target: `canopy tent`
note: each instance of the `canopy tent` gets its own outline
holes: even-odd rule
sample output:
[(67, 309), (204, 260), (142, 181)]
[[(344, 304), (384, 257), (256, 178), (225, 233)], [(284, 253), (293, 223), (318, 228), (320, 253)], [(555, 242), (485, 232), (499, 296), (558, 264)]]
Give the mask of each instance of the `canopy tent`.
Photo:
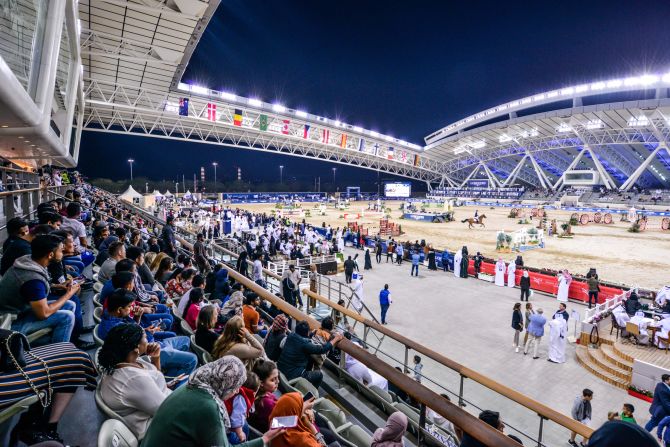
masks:
[(190, 190), (186, 190), (188, 191), (184, 194), (184, 197), (188, 197), (188, 198), (192, 197), (192, 192), (191, 194)]
[(158, 190), (154, 190), (152, 193), (152, 194), (155, 198), (159, 198), (164, 197)]
[(129, 186), (128, 189), (119, 196), (119, 199), (128, 202), (132, 203), (136, 202), (143, 197), (140, 193), (139, 193), (131, 186)]
[(173, 197), (173, 195), (168, 189), (164, 195), (166, 197)]

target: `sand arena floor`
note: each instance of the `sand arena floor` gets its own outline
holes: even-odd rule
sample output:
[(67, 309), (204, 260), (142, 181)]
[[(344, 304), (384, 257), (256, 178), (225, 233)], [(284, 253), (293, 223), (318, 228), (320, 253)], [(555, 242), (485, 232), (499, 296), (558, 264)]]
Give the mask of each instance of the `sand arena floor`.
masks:
[[(602, 279), (648, 288), (657, 289), (668, 283), (668, 270), (670, 266), (670, 231), (661, 231), (661, 217), (650, 217), (645, 233), (628, 233), (629, 223), (619, 221), (619, 215), (613, 215), (614, 223), (609, 225), (593, 224), (574, 226), (572, 230), (575, 235), (571, 240), (554, 237), (546, 238), (546, 248), (524, 252), (523, 257), (526, 265), (556, 269), (568, 268), (571, 273), (585, 274), (590, 267), (595, 267)], [(401, 225), (404, 233), (397, 240), (424, 240), (439, 249), (446, 248), (453, 251), (466, 244), (471, 255), (479, 251), (485, 256), (497, 259), (496, 246), (496, 235), (499, 230), (510, 232), (537, 225), (536, 218), (528, 225), (517, 224), (518, 219), (507, 218), (510, 208), (460, 207), (455, 210), (456, 221), (442, 224), (399, 219), (402, 214), (399, 201), (385, 202), (392, 210), (392, 221)], [(308, 223), (320, 225), (324, 222), (334, 228), (347, 226), (347, 221), (339, 217), (346, 213), (359, 213), (363, 207), (367, 209), (367, 202), (354, 203), (347, 211), (336, 210), (331, 206), (327, 208), (326, 216), (319, 216), (311, 203), (306, 203), (302, 206), (311, 210), (312, 217), (304, 218)], [(474, 215), (475, 209), (486, 215), (485, 228), (468, 229), (468, 224), (460, 221)], [(560, 224), (568, 222), (571, 212), (548, 211), (549, 220), (556, 219), (560, 231)], [(270, 204), (233, 205), (256, 212), (270, 212), (275, 206)], [(372, 228), (378, 228), (380, 218), (360, 218), (359, 224), (368, 225)], [(506, 262), (516, 257), (516, 252), (501, 255)]]

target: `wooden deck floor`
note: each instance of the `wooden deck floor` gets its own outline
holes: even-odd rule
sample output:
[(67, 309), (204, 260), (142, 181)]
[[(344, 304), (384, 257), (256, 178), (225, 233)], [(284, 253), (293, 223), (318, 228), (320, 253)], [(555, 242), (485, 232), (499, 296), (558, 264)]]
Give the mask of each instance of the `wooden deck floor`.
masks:
[(607, 330), (600, 333), (600, 337), (605, 343), (612, 342), (615, 353), (631, 361), (635, 359), (649, 363), (670, 370), (670, 353), (665, 354), (667, 352), (652, 345), (636, 345), (627, 339), (619, 337), (617, 341), (615, 332), (610, 336), (611, 325), (607, 325)]

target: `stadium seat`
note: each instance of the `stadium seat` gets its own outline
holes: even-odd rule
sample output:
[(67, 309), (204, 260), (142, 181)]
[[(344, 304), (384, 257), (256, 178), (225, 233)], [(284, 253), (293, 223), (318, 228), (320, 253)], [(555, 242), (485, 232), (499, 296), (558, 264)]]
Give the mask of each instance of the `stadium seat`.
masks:
[(337, 439), (337, 440), (341, 446), (346, 447), (358, 447), (345, 439), (338, 433), (337, 434), (337, 429), (331, 421), (327, 420), (328, 429), (330, 430)]
[(96, 325), (93, 330), (92, 333), (94, 340), (98, 346), (102, 346), (104, 344), (104, 340), (102, 339), (98, 336), (98, 332), (99, 324), (96, 324)]
[(100, 429), (98, 436), (98, 447), (137, 447), (139, 443), (136, 437), (123, 422), (113, 419), (109, 419), (104, 422)]
[(394, 401), (391, 395), (386, 391), (375, 385), (370, 385), (369, 390), (378, 398), (374, 399), (374, 400), (381, 404), (383, 411), (387, 414), (391, 414), (396, 410), (393, 406)]
[(93, 286), (93, 290), (97, 293), (100, 293), (103, 287), (103, 283), (99, 282), (95, 282)]
[[(16, 318), (16, 314), (12, 313), (7, 313), (0, 315), (0, 329), (12, 330), (11, 327), (12, 323)], [(26, 335), (26, 337), (31, 344), (35, 342), (39, 339), (51, 333), (53, 328), (44, 328)]]
[(0, 315), (0, 328), (2, 329), (11, 330), (11, 325), (16, 316), (16, 314), (9, 313), (5, 313), (5, 314)]
[(101, 317), (103, 312), (103, 308), (101, 307), (95, 307), (93, 314), (93, 318), (95, 323), (98, 324), (101, 322)]
[(336, 432), (346, 440), (351, 443), (358, 447), (370, 447), (372, 441), (372, 437), (359, 426), (349, 422), (341, 426), (336, 428)]
[(94, 394), (95, 401), (97, 405), (101, 412), (111, 419), (115, 419), (119, 421), (123, 422), (123, 418), (117, 413), (109, 407), (106, 404), (103, 400), (100, 393), (99, 385)]
[(315, 387), (305, 378), (300, 377), (290, 380), (288, 383), (297, 391), (304, 395), (311, 392), (314, 397), (318, 399), (319, 397), (319, 393), (316, 387)]
[(210, 363), (214, 360), (213, 359), (210, 353), (206, 352), (203, 355), (203, 359), (204, 363)]
[(336, 427), (338, 427), (346, 423), (346, 416), (343, 410), (330, 400), (326, 399), (322, 399), (318, 402), (314, 404), (314, 410), (323, 417), (329, 421)]
[(93, 297), (92, 299), (93, 303), (96, 307), (103, 307), (103, 303), (100, 300), (100, 293), (96, 293)]
[(181, 320), (180, 322), (180, 326), (185, 335), (192, 336), (190, 335), (194, 335), (194, 331), (193, 330), (190, 326), (185, 320)]
[(98, 274), (99, 273), (95, 272), (94, 273), (92, 276), (92, 278), (94, 282), (98, 282)]
[(0, 412), (0, 425), (6, 421), (10, 418), (27, 410), (31, 405), (35, 404), (38, 400), (37, 395), (32, 395), (16, 402), (10, 406)]
[(202, 363), (206, 363), (204, 360), (204, 356), (207, 352), (206, 350), (196, 344), (195, 338), (195, 334), (190, 336), (191, 343), (191, 347), (198, 358)]
[(279, 388), (282, 393), (283, 394), (291, 392), (299, 392), (298, 390), (291, 385), (289, 381), (284, 374), (280, 371), (279, 370), (279, 375), (280, 379)]
[(411, 407), (401, 402), (397, 402), (393, 404), (393, 405), (397, 411), (400, 411), (406, 415), (408, 419), (409, 425), (408, 429), (410, 429), (415, 434), (417, 434), (419, 429), (419, 416), (418, 412)]

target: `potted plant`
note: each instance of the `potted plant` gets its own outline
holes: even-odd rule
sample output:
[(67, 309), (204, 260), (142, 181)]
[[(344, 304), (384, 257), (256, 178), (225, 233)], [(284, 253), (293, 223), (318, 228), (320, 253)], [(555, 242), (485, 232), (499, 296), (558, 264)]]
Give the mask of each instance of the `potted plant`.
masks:
[(635, 222), (629, 227), (627, 231), (633, 233), (639, 233), (640, 231), (640, 227), (639, 223)]
[(501, 232), (497, 235), (496, 246), (496, 250), (500, 250), (504, 247), (505, 239), (506, 241), (505, 234)]
[(632, 396), (651, 403), (653, 400), (653, 392), (646, 390), (638, 388), (631, 384), (628, 388), (628, 394)]
[(507, 248), (509, 248), (511, 243), (512, 243), (512, 236), (508, 234), (505, 235), (505, 240)]

